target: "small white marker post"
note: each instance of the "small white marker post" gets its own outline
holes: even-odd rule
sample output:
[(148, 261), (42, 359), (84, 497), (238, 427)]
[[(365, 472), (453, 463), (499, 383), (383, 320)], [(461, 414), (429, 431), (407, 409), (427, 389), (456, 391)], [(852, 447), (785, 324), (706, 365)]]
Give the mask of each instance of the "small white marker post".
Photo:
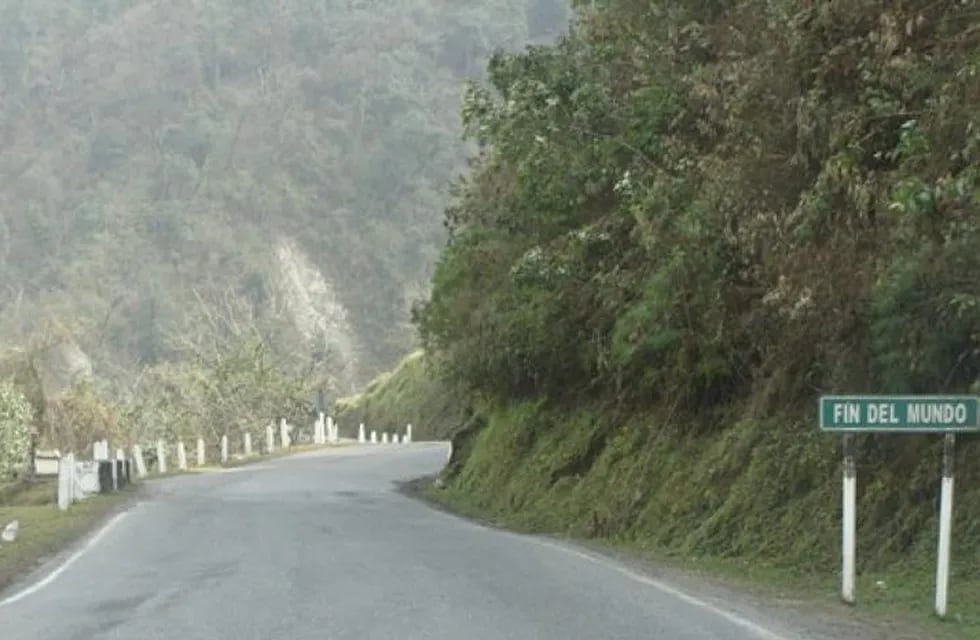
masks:
[(246, 432), (243, 437), (244, 443), (243, 442), (244, 450), (244, 454), (247, 458), (252, 456), (252, 445), (251, 434), (248, 432)]
[(372, 444), (376, 444), (378, 443), (378, 439), (377, 432), (373, 430), (372, 430), (370, 434), (370, 443)]
[(389, 442), (389, 435), (386, 431), (382, 433), (382, 438), (381, 440), (382, 444), (388, 444)]
[(141, 446), (139, 445), (133, 445), (133, 456), (136, 469), (136, 473), (139, 478), (144, 478), (147, 474), (146, 465)]
[(229, 457), (229, 452), (228, 439), (227, 435), (222, 435), (220, 443), (221, 449), (221, 464), (227, 464)]
[(158, 466), (158, 473), (163, 474), (167, 472), (166, 454), (165, 445), (163, 440), (158, 440), (156, 446)]
[(947, 611), (951, 542), (954, 480), (955, 434), (949, 432), (945, 437), (943, 455), (939, 536), (937, 566), (935, 605), (935, 612), (938, 617), (945, 618)]
[(854, 451), (854, 436), (846, 433), (843, 438), (843, 506), (842, 583), (841, 597), (844, 602), (852, 605), (856, 602), (855, 593), (856, 553), (856, 465)]
[(362, 444), (366, 443), (366, 439), (365, 426), (363, 423), (360, 423), (358, 433), (358, 443)]
[(187, 461), (186, 450), (185, 445), (183, 441), (179, 441), (177, 445), (177, 453), (178, 469), (181, 471), (186, 471), (188, 467)]
[(286, 418), (282, 418), (280, 422), (280, 435), (282, 448), (287, 449), (291, 446), (291, 442), (288, 430), (288, 424)]
[(406, 428), (406, 434), (405, 432), (404, 442), (407, 443), (411, 443), (412, 441), (412, 425), (409, 423)]
[(266, 426), (266, 452), (272, 454), (275, 450), (275, 446), (274, 429), (271, 424)]
[(206, 452), (205, 443), (203, 438), (198, 438), (197, 443), (197, 466), (201, 467), (206, 464)]

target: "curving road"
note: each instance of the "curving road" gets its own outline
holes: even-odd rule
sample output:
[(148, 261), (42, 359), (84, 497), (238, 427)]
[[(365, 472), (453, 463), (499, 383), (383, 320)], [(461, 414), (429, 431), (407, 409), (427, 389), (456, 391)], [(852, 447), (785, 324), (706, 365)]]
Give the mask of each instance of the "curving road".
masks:
[(443, 445), (419, 444), (401, 447), (353, 447), (286, 458), (228, 472), (184, 476), (153, 482), (147, 496), (72, 557), (68, 567), (60, 557), (24, 584), (0, 596), (0, 636), (5, 640), (324, 640), (497, 640), (654, 639), (677, 640), (767, 640), (836, 637), (806, 630), (753, 604), (733, 603), (723, 594), (682, 590), (603, 557), (555, 541), (486, 528), (436, 510), (396, 492), (393, 482), (438, 471), (447, 456)]

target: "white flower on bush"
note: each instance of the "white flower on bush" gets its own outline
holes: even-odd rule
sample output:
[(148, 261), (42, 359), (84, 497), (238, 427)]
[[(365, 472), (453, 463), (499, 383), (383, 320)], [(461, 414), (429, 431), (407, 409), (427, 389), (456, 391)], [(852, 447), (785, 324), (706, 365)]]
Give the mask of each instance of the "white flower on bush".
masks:
[(0, 479), (5, 479), (13, 476), (24, 468), (30, 452), (30, 430), (29, 425), (33, 416), (33, 410), (29, 402), (16, 388), (10, 381), (0, 381)]

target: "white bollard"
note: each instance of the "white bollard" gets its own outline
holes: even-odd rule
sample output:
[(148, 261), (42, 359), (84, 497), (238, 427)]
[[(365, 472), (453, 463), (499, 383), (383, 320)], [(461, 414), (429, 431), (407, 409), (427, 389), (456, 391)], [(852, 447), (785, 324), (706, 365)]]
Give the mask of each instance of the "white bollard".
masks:
[(412, 425), (409, 423), (406, 428), (406, 432), (404, 440), (405, 443), (411, 443), (412, 441)]
[(275, 447), (274, 430), (272, 424), (266, 426), (266, 453), (272, 453), (275, 451)]
[(165, 447), (163, 440), (158, 440), (156, 446), (158, 465), (158, 473), (162, 474), (167, 472), (166, 454)]
[(382, 444), (388, 444), (389, 442), (389, 435), (387, 432), (383, 432), (382, 435), (382, 441), (381, 439)]
[(206, 464), (206, 450), (205, 443), (203, 438), (198, 438), (196, 448), (197, 446), (197, 466), (201, 467)]
[(377, 432), (373, 430), (372, 430), (370, 434), (370, 443), (372, 444), (376, 444), (378, 443), (378, 439)]
[(338, 426), (330, 416), (327, 416), (327, 434), (328, 442), (332, 444), (336, 444), (339, 440), (338, 433)]
[(73, 454), (68, 454), (59, 458), (58, 465), (58, 487), (57, 500), (59, 509), (63, 511), (68, 509), (72, 502), (72, 497), (71, 493), (72, 487), (72, 480), (70, 470), (74, 465)]
[(291, 441), (289, 433), (288, 424), (285, 418), (282, 418), (280, 424), (280, 432), (281, 444), (284, 449), (291, 447)]
[(221, 448), (221, 463), (226, 464), (229, 458), (228, 443), (228, 439), (227, 435), (222, 435), (220, 444)]
[(358, 442), (361, 444), (367, 443), (366, 442), (365, 425), (362, 423), (360, 423), (358, 433)]
[(246, 457), (252, 457), (252, 442), (250, 433), (246, 432), (244, 435), (244, 453)]
[(142, 478), (146, 477), (147, 473), (145, 461), (140, 445), (133, 445), (133, 455), (136, 473), (139, 478)]
[(392, 437), (392, 440), (393, 444), (398, 444), (401, 442), (399, 433), (394, 433)]
[(185, 445), (183, 441), (178, 441), (177, 448), (177, 457), (178, 469), (181, 471), (187, 471), (188, 468), (186, 450)]

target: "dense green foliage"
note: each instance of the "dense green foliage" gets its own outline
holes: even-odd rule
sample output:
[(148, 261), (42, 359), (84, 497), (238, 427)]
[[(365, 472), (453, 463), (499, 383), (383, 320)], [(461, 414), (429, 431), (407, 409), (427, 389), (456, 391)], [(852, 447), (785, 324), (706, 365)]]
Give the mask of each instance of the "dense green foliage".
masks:
[[(439, 220), (446, 184), (463, 160), (457, 112), (460, 79), (479, 74), (490, 51), (544, 37), (564, 27), (564, 8), (557, 0), (318, 2), (310, 1), (179, 0), (163, 3), (141, 0), (0, 0), (0, 341), (20, 341), (41, 326), (71, 334), (91, 358), (98, 378), (123, 383), (144, 367), (183, 359), (218, 341), (236, 343), (259, 333), (273, 349), (279, 362), (303, 369), (311, 359), (346, 388), (396, 361), (411, 345), (409, 303), (425, 293), (429, 271), (445, 235)], [(333, 288), (350, 324), (356, 370), (341, 376), (331, 337), (304, 333), (287, 311), (292, 300), (279, 281), (281, 242), (298, 246)]]
[[(583, 4), (575, 30), (557, 44), (492, 58), (488, 84), (471, 87), (463, 104), (464, 122), (481, 151), (447, 215), (451, 238), (435, 273), (431, 299), (416, 310), (423, 341), (446, 375), (466, 387), (478, 414), (456, 435), (455, 459), (446, 473), (448, 492), (480, 509), (533, 527), (623, 538), (683, 551), (760, 558), (830, 573), (836, 565), (839, 496), (836, 438), (816, 433), (816, 396), (830, 392), (980, 392), (980, 14), (975, 3), (780, 0), (724, 2), (609, 0)], [(861, 562), (865, 569), (904, 563), (913, 568), (933, 553), (939, 448), (935, 437), (861, 438)], [(959, 485), (956, 532), (961, 577), (980, 571), (974, 533), (980, 524), (979, 470), (966, 463)], [(967, 437), (960, 448), (961, 461), (975, 460), (980, 449)]]
[(642, 3), (608, 2), (559, 45), (493, 58), (489, 86), (470, 90), (463, 110), (468, 130), (482, 145), (481, 159), (449, 215), (453, 238), (436, 274), (432, 301), (420, 312), (423, 334), (453, 372), (477, 389), (507, 394), (613, 392), (633, 402), (670, 401), (701, 410), (766, 385), (770, 401), (795, 399), (816, 389), (947, 391), (967, 389), (980, 375), (980, 243), (980, 136), (974, 107), (980, 94), (975, 6), (912, 1), (885, 13), (873, 2), (795, 3)]
[(21, 392), (9, 381), (0, 379), (0, 480), (6, 480), (23, 471), (29, 458), (30, 438), (30, 424), (33, 417), (33, 411), (31, 405)]

